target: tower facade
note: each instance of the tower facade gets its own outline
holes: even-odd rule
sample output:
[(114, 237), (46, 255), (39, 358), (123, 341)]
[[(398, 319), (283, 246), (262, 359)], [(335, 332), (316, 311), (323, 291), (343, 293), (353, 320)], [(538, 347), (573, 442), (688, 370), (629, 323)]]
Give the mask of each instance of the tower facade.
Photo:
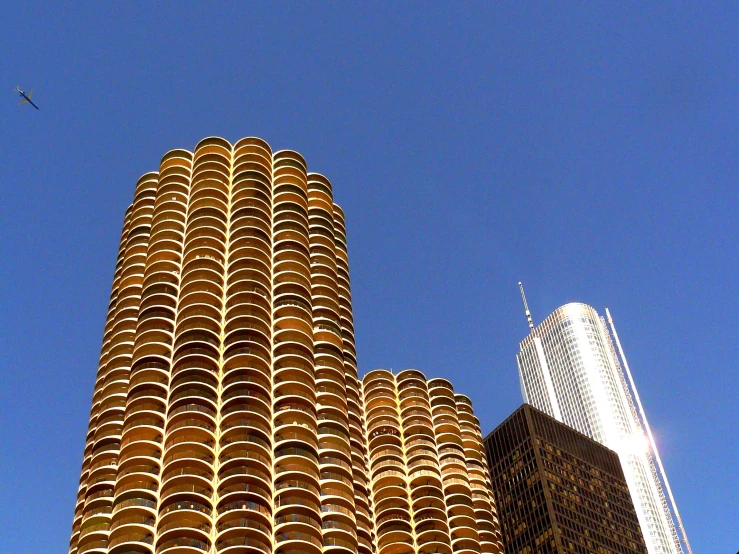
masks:
[(206, 138), (191, 152), (176, 149), (164, 155), (158, 172), (143, 175), (136, 187), (133, 203), (126, 212), (94, 394), (70, 546), (70, 553), (169, 553), (321, 552), (331, 550), (369, 554), (373, 551), (373, 524), (370, 504), (360, 386), (357, 377), (344, 220), (341, 209), (333, 203), (331, 184), (323, 175), (308, 172), (304, 159), (293, 151), (272, 152), (267, 142), (250, 137), (233, 144), (219, 138)]
[(418, 370), (406, 370), (395, 375), (387, 370), (374, 370), (363, 377), (364, 400), (378, 553), (395, 554), (502, 553), (502, 543), (479, 424), (473, 413), (470, 400), (464, 395), (455, 394), (452, 385), (444, 379), (427, 380)]
[(485, 438), (485, 446), (491, 471), (492, 483), (498, 507), (506, 554), (601, 554), (605, 552), (616, 552), (620, 554), (646, 554), (646, 547), (618, 456), (615, 452), (525, 403)]
[(654, 461), (658, 454), (647, 440), (648, 424), (645, 417), (640, 419), (605, 321), (592, 307), (577, 302), (559, 308), (538, 326), (522, 341), (517, 359), (524, 401), (618, 453), (641, 527), (649, 554), (682, 554), (682, 548)]
[[(454, 395), (448, 383), (429, 386), (418, 372), (404, 373), (402, 380), (382, 371), (365, 380), (366, 396), (357, 375), (344, 215), (333, 201), (331, 183), (322, 175), (308, 172), (305, 160), (295, 151), (273, 152), (264, 140), (248, 137), (233, 144), (214, 136), (201, 141), (192, 152), (177, 149), (164, 155), (158, 172), (144, 175), (137, 183), (133, 202), (126, 212), (95, 386), (69, 550), (70, 554), (320, 554), (324, 552), (370, 554), (497, 552), (495, 510), (485, 486), (486, 472), (479, 429), (467, 401)], [(365, 426), (365, 409), (373, 409), (371, 428)], [(393, 423), (386, 408), (395, 409)]]

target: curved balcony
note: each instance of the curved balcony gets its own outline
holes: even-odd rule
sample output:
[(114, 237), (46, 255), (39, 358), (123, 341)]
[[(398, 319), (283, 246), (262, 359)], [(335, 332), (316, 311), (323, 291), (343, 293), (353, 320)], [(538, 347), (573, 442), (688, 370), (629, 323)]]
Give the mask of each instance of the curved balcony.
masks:
[(222, 268), (224, 263), (225, 257), (222, 247), (216, 248), (206, 248), (203, 247), (199, 248), (186, 249), (184, 255), (182, 264), (183, 268), (183, 275), (193, 263), (196, 267), (210, 267), (219, 273), (223, 271)]
[(273, 241), (274, 247), (275, 259), (281, 259), (277, 257), (280, 252), (292, 250), (302, 253), (308, 261), (309, 259), (309, 237), (308, 216), (305, 208), (293, 202), (275, 202), (273, 206), (273, 229), (281, 228), (279, 238), (275, 236)]
[(188, 405), (195, 404), (200, 405), (209, 410), (214, 411), (217, 404), (217, 395), (206, 383), (188, 382), (179, 387), (177, 391), (170, 395), (170, 418), (176, 408), (177, 409), (184, 405)]
[[(241, 207), (244, 201), (252, 199), (258, 199), (265, 203), (266, 207), (271, 208), (271, 161), (265, 162), (253, 156), (251, 160), (243, 160), (235, 162), (234, 173), (234, 177), (232, 181), (232, 215), (234, 212), (234, 208)], [(269, 214), (272, 210), (268, 208), (267, 213)]]
[(155, 515), (157, 506), (155, 495), (151, 492), (134, 491), (125, 493), (117, 497), (113, 504), (112, 510), (114, 517), (128, 517), (134, 515), (141, 515), (147, 517)]
[[(210, 518), (212, 511), (210, 502), (201, 496), (193, 496), (189, 498), (180, 499), (174, 498), (170, 500), (163, 501), (159, 509), (159, 527), (167, 526), (168, 530), (184, 527), (186, 526), (184, 522), (197, 522), (209, 525)], [(179, 523), (179, 525), (170, 525), (170, 523)]]
[[(265, 334), (266, 339), (270, 337), (270, 331), (271, 311), (267, 299), (258, 293), (259, 301), (257, 302), (232, 303), (232, 295), (229, 293), (227, 301), (227, 311), (224, 320), (226, 322), (225, 331), (227, 334), (238, 329), (255, 329)], [(254, 290), (250, 287), (247, 293), (242, 291), (237, 294), (243, 294), (252, 295), (253, 301)]]
[(239, 492), (246, 493), (242, 496), (255, 500), (255, 496), (262, 495), (264, 503), (270, 506), (272, 494), (268, 491), (272, 487), (271, 469), (252, 463), (252, 460), (237, 460), (224, 466), (219, 470), (219, 495), (225, 498), (235, 492)]
[[(196, 253), (195, 260), (198, 254), (202, 257), (214, 259), (223, 262), (226, 254), (226, 237), (216, 230), (201, 228), (187, 231), (184, 245), (184, 250), (191, 256)], [(183, 276), (183, 283), (186, 279)]]
[(203, 417), (198, 413), (193, 413), (191, 418), (185, 418), (183, 415), (173, 422), (171, 420), (168, 426), (167, 436), (165, 445), (168, 455), (172, 452), (172, 447), (186, 443), (198, 444), (211, 449), (215, 446), (215, 425), (212, 424), (207, 417)]
[(242, 225), (246, 224), (266, 229), (270, 228), (272, 210), (271, 191), (271, 182), (264, 175), (253, 170), (245, 174), (236, 176), (232, 185), (231, 210), (231, 219), (232, 225)]
[(282, 329), (296, 329), (301, 331), (306, 336), (300, 342), (305, 344), (308, 339), (312, 339), (312, 327), (313, 323), (312, 316), (312, 309), (309, 303), (290, 293), (275, 298), (274, 307), (274, 323)]
[(173, 362), (172, 377), (173, 379), (181, 372), (192, 368), (201, 369), (214, 375), (218, 373), (218, 361), (219, 357), (217, 346), (210, 342), (214, 340), (213, 335), (206, 337), (209, 342), (193, 337), (193, 342), (185, 344), (175, 353), (175, 357)]
[(268, 358), (271, 350), (271, 344), (269, 338), (269, 333), (265, 332), (262, 325), (257, 326), (252, 324), (253, 329), (239, 329), (231, 332), (226, 338), (224, 345), (227, 353), (231, 354), (243, 348), (249, 349), (249, 352), (254, 351), (258, 351), (260, 355), (257, 357), (264, 358)]
[[(270, 265), (260, 259), (256, 259), (252, 252), (248, 258), (231, 262), (230, 273), (227, 289), (229, 299), (236, 295), (240, 295), (247, 300), (251, 298), (250, 293), (257, 293), (256, 304), (262, 306), (268, 317), (269, 313), (269, 303), (265, 300), (269, 298), (271, 289), (271, 272)], [(268, 254), (264, 254), (262, 257), (268, 260)], [(228, 303), (229, 307), (234, 303)], [(234, 258), (232, 249), (232, 260)], [(237, 270), (237, 274), (232, 272)]]
[(227, 403), (222, 410), (223, 415), (235, 411), (230, 408), (235, 404), (243, 404), (245, 399), (249, 399), (249, 404), (261, 407), (256, 411), (269, 419), (270, 395), (271, 386), (265, 368), (251, 360), (247, 362), (249, 366), (243, 366), (239, 359), (232, 357), (226, 363), (223, 372), (223, 383), (222, 402)]
[(383, 386), (381, 389), (377, 387), (369, 391), (365, 390), (365, 412), (369, 418), (369, 416), (376, 407), (388, 407), (397, 410), (397, 400), (393, 389), (390, 389)]
[(298, 173), (293, 173), (294, 177), (282, 171), (278, 170), (277, 174), (279, 178), (275, 180), (274, 191), (274, 195), (275, 201), (291, 201), (303, 205), (308, 206), (308, 194), (306, 189), (305, 176)]
[(183, 554), (207, 552), (211, 549), (210, 541), (205, 541), (197, 538), (187, 537), (180, 537), (162, 542), (157, 545), (156, 554)]
[(432, 553), (439, 554), (450, 554), (453, 552), (450, 544), (449, 533), (447, 529), (445, 532), (434, 530), (417, 535), (416, 539), (418, 546), (418, 550), (420, 554)]
[(220, 502), (217, 508), (218, 519), (217, 526), (220, 528), (229, 521), (239, 518), (261, 522), (262, 525), (269, 526), (272, 520), (272, 512), (268, 501), (264, 499), (251, 500), (247, 498), (236, 499), (225, 502)]
[[(265, 263), (270, 259), (272, 240), (272, 235), (259, 227), (246, 225), (246, 221), (242, 220), (241, 225), (237, 227), (233, 227), (229, 239), (229, 262), (233, 263), (241, 262), (243, 268), (248, 262)], [(228, 276), (232, 276), (231, 270)]]
[[(224, 286), (223, 280), (221, 276), (209, 266), (205, 267), (198, 267), (203, 264), (190, 264), (187, 272), (183, 273), (180, 289), (181, 306), (184, 303), (184, 299), (187, 295), (202, 292), (208, 292), (220, 298), (223, 294)], [(178, 332), (183, 330), (180, 326)]]
[(136, 459), (132, 459), (120, 465), (117, 475), (119, 482), (125, 482), (124, 478), (132, 475), (143, 474), (144, 480), (151, 481), (151, 476), (157, 477), (160, 470), (158, 460)]
[[(264, 312), (266, 321), (270, 319), (269, 315), (272, 309), (269, 300), (270, 296), (269, 289), (265, 289), (263, 285), (258, 286), (256, 284), (249, 286), (239, 286), (239, 290), (229, 291), (226, 303), (227, 313), (226, 319), (230, 320), (235, 313), (245, 312), (256, 308)], [(255, 316), (259, 317), (258, 312)]]
[[(222, 300), (223, 292), (220, 286), (216, 284), (200, 280), (182, 284), (180, 294), (180, 307), (183, 308), (195, 305), (202, 305), (206, 308), (209, 306), (219, 311), (222, 309)], [(205, 255), (211, 256), (210, 253)]]
[(149, 530), (141, 529), (143, 530), (129, 530), (119, 533), (111, 533), (108, 545), (108, 552), (112, 554), (135, 553), (152, 553), (151, 545), (153, 545), (153, 533)]
[(107, 554), (108, 550), (108, 543), (107, 539), (99, 539), (97, 538), (88, 542), (78, 543), (76, 552), (79, 554)]
[[(150, 361), (143, 363), (139, 363), (132, 369), (129, 387), (129, 391), (135, 392), (139, 388), (155, 387), (167, 392), (169, 383), (169, 372), (163, 368), (168, 368), (168, 365), (158, 361)], [(161, 396), (157, 394), (150, 395), (157, 398), (154, 402), (158, 403)], [(126, 416), (126, 422), (128, 420), (130, 413), (127, 409)]]
[(378, 553), (385, 554), (401, 554), (414, 552), (414, 544), (410, 522), (401, 520), (389, 522), (382, 527), (378, 526), (377, 537)]
[(365, 415), (368, 429), (384, 425), (394, 425), (399, 427), (399, 423), (396, 405), (393, 398), (388, 398), (387, 402), (376, 402), (370, 407), (365, 409)]
[(204, 255), (196, 250), (188, 251), (182, 264), (181, 275), (181, 280), (183, 284), (201, 281), (205, 282), (206, 284), (211, 283), (215, 286), (222, 288), (224, 284), (223, 271), (222, 265), (216, 260)]
[(230, 554), (271, 554), (271, 544), (252, 537), (250, 533), (246, 532), (228, 536), (216, 542), (216, 549), (219, 553)]
[(212, 369), (202, 367), (202, 364), (194, 363), (190, 364), (181, 364), (173, 374), (172, 382), (170, 386), (170, 404), (181, 398), (187, 397), (186, 391), (192, 390), (199, 391), (193, 396), (204, 397), (210, 400), (217, 396), (218, 382), (217, 374), (212, 371)]
[(294, 550), (307, 554), (311, 553), (318, 554), (322, 553), (323, 544), (320, 538), (320, 532), (316, 531), (312, 532), (313, 533), (300, 531), (286, 530), (284, 531), (275, 533), (275, 546), (283, 552)]
[(240, 163), (245, 159), (252, 159), (252, 157), (258, 158), (266, 167), (271, 168), (272, 164), (272, 150), (268, 143), (262, 139), (257, 137), (244, 137), (235, 143), (233, 147), (234, 157), (235, 163)]
[[(242, 198), (238, 199), (234, 198), (232, 201), (231, 225), (233, 230), (244, 228), (255, 229), (266, 233), (271, 236), (271, 207), (269, 201), (261, 198), (248, 197)], [(265, 254), (269, 255), (270, 261), (269, 265), (271, 266), (271, 238), (268, 243), (270, 245), (270, 249), (264, 252), (259, 251), (258, 248), (251, 248), (248, 244), (243, 246), (248, 249), (242, 253), (239, 249), (230, 249), (229, 254), (229, 260), (230, 264), (235, 264), (253, 257), (247, 254), (252, 251), (256, 254), (254, 258), (260, 261), (264, 261)], [(257, 247), (258, 243), (253, 244)]]
[(230, 186), (228, 174), (231, 171), (226, 166), (216, 163), (210, 162), (206, 164), (201, 164), (194, 170), (190, 194), (190, 202), (206, 199), (215, 200), (224, 206), (228, 206), (229, 200), (229, 190)]
[(209, 446), (201, 443), (193, 442), (183, 442), (170, 448), (165, 454), (163, 462), (165, 467), (165, 472), (168, 468), (168, 465), (174, 462), (192, 462), (192, 467), (200, 467), (200, 464), (204, 464), (207, 466), (213, 463), (214, 457), (212, 450)]
[(256, 552), (260, 553), (269, 551), (269, 546), (272, 536), (271, 527), (260, 520), (252, 519), (236, 515), (218, 524), (218, 538), (216, 542), (216, 549), (220, 552), (224, 551), (228, 552), (239, 553)]
[(107, 540), (111, 526), (110, 524), (110, 520), (106, 518), (107, 519), (90, 520), (86, 521), (81, 527), (78, 532), (78, 544), (83, 542), (86, 543)]
[(263, 347), (268, 354), (271, 350), (270, 342), (271, 336), (269, 325), (269, 317), (255, 310), (241, 310), (241, 314), (230, 312), (225, 328), (226, 336), (224, 343), (227, 349), (231, 348), (231, 345), (241, 343), (247, 346), (252, 342)]
[(147, 515), (133, 515), (131, 516), (114, 518), (110, 524), (110, 530), (111, 532), (115, 531), (121, 534), (125, 533), (124, 529), (129, 531), (138, 527), (145, 527), (144, 531), (153, 531), (156, 520), (155, 516)]
[(209, 536), (212, 527), (210, 523), (201, 519), (188, 519), (185, 517), (178, 519), (170, 519), (167, 523), (160, 525), (157, 531), (160, 542), (165, 542), (169, 539), (185, 534), (205, 539)]
[(157, 478), (149, 473), (139, 474), (141, 473), (120, 477), (116, 483), (115, 490), (115, 495), (121, 497), (125, 493), (139, 497), (138, 493), (143, 493), (148, 494), (157, 492), (159, 487)]

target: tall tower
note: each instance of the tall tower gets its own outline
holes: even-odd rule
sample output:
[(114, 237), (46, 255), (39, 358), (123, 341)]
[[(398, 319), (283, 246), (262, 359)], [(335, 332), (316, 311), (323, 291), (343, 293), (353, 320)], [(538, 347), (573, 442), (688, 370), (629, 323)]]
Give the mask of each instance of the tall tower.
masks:
[(138, 182), (133, 202), (126, 212), (93, 399), (70, 546), (70, 554), (162, 553), (291, 553), (352, 552), (372, 554), (374, 542), (361, 395), (356, 366), (344, 216), (333, 202), (331, 183), (320, 174), (308, 173), (305, 160), (293, 151), (272, 152), (268, 144), (258, 138), (245, 138), (232, 145), (222, 138), (206, 138), (193, 151), (175, 150), (164, 155), (158, 172), (144, 175)]
[(444, 379), (427, 380), (419, 370), (405, 370), (396, 375), (386, 370), (374, 370), (365, 375), (363, 383), (374, 506), (378, 554), (424, 554), (479, 553), (502, 554), (501, 537), (479, 423), (466, 396), (454, 393), (452, 385)]
[(158, 173), (145, 174), (137, 184), (133, 203), (126, 212), (95, 388), (69, 550), (70, 554), (468, 554), (501, 553), (500, 537), (478, 423), (468, 401), (443, 380), (428, 381), (418, 372), (371, 372), (361, 383), (357, 377), (344, 213), (333, 201), (331, 183), (321, 175), (308, 172), (304, 158), (292, 151), (273, 152), (262, 139), (245, 138), (232, 145), (222, 138), (206, 138), (193, 151), (175, 150), (164, 155)]
[(664, 470), (658, 473), (653, 460), (659, 456), (645, 417), (640, 418), (605, 321), (592, 307), (577, 302), (559, 308), (531, 331), (521, 343), (517, 358), (524, 401), (618, 453), (649, 554), (682, 554), (683, 550), (673, 520), (674, 515), (680, 525), (685, 547), (691, 551), (671, 493), (672, 511), (668, 505), (663, 490), (663, 484), (670, 490)]

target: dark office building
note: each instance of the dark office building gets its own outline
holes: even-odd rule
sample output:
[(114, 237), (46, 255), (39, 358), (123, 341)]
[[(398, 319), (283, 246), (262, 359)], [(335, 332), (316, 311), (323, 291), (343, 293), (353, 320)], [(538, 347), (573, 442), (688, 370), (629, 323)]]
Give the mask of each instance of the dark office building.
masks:
[(506, 554), (646, 554), (647, 550), (617, 454), (609, 449), (525, 403), (484, 439)]

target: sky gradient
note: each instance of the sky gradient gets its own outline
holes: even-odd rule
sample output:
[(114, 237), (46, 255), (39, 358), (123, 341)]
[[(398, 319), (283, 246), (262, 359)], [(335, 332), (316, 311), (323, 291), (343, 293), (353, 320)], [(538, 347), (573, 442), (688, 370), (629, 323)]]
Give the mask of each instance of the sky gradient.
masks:
[[(375, 368), (419, 368), (429, 377), (445, 377), (471, 398), (486, 434), (521, 404), (515, 355), (528, 330), (516, 283), (523, 280), (535, 324), (570, 300), (610, 308), (658, 443), (695, 554), (734, 552), (739, 548), (739, 441), (737, 305), (739, 187), (739, 8), (709, 2), (611, 6), (574, 3), (347, 3), (181, 3), (177, 5), (19, 2), (2, 6), (0, 178), (0, 407), (0, 551), (20, 554), (66, 552), (104, 321), (123, 216), (139, 175), (157, 169), (161, 156), (172, 148), (192, 148), (204, 136), (260, 136), (277, 149), (294, 149), (305, 156), (310, 170), (328, 175), (346, 217), (360, 374)], [(40, 111), (17, 106), (11, 88), (33, 89)]]

